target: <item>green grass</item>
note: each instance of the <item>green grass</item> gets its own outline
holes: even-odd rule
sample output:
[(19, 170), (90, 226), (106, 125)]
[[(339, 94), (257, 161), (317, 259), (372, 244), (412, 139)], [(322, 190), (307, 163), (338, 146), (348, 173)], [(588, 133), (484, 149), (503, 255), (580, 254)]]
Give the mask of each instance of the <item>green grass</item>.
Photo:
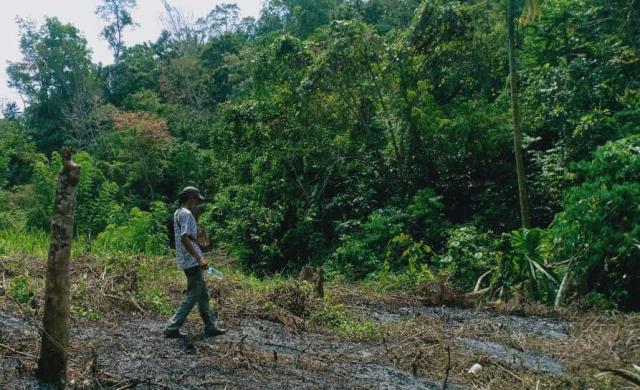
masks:
[(162, 314), (167, 315), (171, 314), (175, 308), (174, 308), (166, 294), (162, 289), (161, 286), (174, 282), (180, 278), (180, 272), (176, 267), (174, 259), (165, 257), (133, 257), (129, 256), (125, 262), (129, 263), (128, 267), (137, 267), (140, 287), (137, 295), (143, 303), (151, 307), (156, 311)]
[(333, 304), (327, 296), (323, 303), (312, 308), (310, 315), (309, 322), (321, 325), (331, 329), (352, 339), (361, 340), (377, 337), (381, 334), (381, 330), (379, 326), (371, 320), (359, 321), (351, 317), (342, 304)]
[[(49, 234), (40, 230), (31, 231), (25, 230), (6, 230), (0, 230), (0, 255), (25, 255), (42, 258), (48, 257), (49, 243)], [(83, 237), (76, 237), (72, 244), (72, 258), (86, 251), (87, 247), (87, 240)]]

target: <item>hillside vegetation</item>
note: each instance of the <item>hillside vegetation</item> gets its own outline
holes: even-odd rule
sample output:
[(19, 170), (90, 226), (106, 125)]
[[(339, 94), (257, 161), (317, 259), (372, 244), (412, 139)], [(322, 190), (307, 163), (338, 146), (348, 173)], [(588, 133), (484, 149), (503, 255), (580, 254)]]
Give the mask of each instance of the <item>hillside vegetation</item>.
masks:
[(237, 269), (260, 276), (297, 274), (304, 265), (323, 266), (327, 280), (377, 282), (388, 290), (414, 290), (440, 284), (453, 291), (473, 292), (490, 302), (514, 299), (551, 305), (568, 303), (610, 311), (640, 308), (640, 9), (636, 0), (546, 0), (538, 10), (533, 1), (515, 2), (514, 56), (522, 124), (523, 169), (532, 228), (523, 229), (516, 172), (507, 45), (508, 25), (503, 2), (431, 0), (267, 0), (258, 19), (240, 18), (237, 5), (219, 4), (207, 15), (193, 19), (166, 3), (166, 29), (155, 41), (126, 46), (117, 33), (133, 23), (129, 11), (136, 1), (112, 1), (127, 18), (115, 22), (106, 7), (98, 11), (105, 21), (104, 35), (114, 51), (113, 65), (95, 64), (80, 30), (51, 16), (41, 24), (19, 19), (22, 57), (7, 66), (11, 84), (28, 103), (23, 111), (14, 103), (5, 104), (0, 122), (0, 254), (28, 244), (46, 253), (37, 242), (47, 238), (61, 146), (71, 146), (82, 169), (75, 228), (77, 251), (103, 257), (125, 255), (169, 256), (171, 217), (177, 193), (186, 185), (196, 185), (207, 197), (200, 219), (217, 248), (237, 260)]

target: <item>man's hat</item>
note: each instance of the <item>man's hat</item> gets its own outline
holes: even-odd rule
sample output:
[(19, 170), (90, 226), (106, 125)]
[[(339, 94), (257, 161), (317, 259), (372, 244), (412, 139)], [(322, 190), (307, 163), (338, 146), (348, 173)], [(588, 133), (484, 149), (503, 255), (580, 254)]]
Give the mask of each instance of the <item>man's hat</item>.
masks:
[(181, 191), (179, 195), (180, 197), (187, 196), (194, 196), (203, 201), (206, 199), (204, 197), (197, 188), (192, 186), (187, 186)]

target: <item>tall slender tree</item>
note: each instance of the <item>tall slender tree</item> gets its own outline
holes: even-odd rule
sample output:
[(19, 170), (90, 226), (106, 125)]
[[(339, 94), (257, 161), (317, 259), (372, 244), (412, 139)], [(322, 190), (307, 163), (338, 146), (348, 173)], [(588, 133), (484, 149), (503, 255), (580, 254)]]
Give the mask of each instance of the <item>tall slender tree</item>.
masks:
[[(528, 205), (526, 179), (522, 146), (522, 140), (521, 115), (518, 100), (518, 83), (516, 62), (515, 55), (515, 7), (514, 0), (507, 0), (506, 8), (508, 44), (509, 75), (510, 83), (512, 117), (514, 133), (514, 151), (515, 155), (519, 197), (519, 201), (523, 228), (528, 228), (531, 226), (529, 206)], [(538, 0), (525, 0), (523, 12), (520, 19), (521, 23), (525, 24), (540, 15), (541, 12)]]
[(126, 27), (135, 25), (129, 11), (136, 6), (138, 0), (104, 0), (96, 7), (96, 14), (108, 24), (103, 29), (101, 34), (109, 44), (113, 52), (115, 63), (119, 62), (125, 47), (123, 36), (123, 32)]

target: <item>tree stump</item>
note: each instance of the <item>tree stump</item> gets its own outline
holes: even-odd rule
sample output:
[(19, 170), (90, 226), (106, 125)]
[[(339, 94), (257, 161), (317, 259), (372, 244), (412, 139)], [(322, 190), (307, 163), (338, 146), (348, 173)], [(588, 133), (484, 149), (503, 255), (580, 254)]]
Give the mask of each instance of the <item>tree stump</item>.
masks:
[(63, 168), (59, 175), (54, 205), (54, 211), (51, 224), (50, 243), (48, 255), (45, 294), (45, 301), (40, 353), (36, 372), (36, 376), (39, 381), (59, 388), (64, 387), (66, 379), (67, 363), (67, 352), (69, 341), (69, 267), (78, 181), (80, 177), (80, 167), (71, 160), (70, 151), (64, 148), (62, 152)]

